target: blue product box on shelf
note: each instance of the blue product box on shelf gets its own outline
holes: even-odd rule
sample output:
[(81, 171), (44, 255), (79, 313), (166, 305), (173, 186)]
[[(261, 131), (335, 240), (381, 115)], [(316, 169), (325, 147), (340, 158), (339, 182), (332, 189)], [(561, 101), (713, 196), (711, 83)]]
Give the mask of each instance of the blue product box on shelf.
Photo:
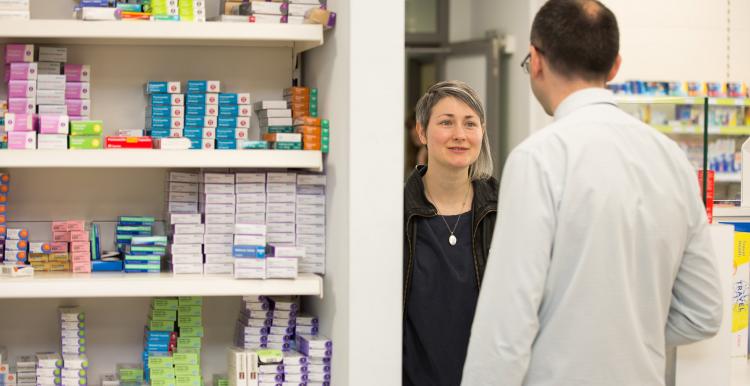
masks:
[(151, 117), (166, 118), (171, 118), (172, 112), (171, 105), (153, 105), (147, 108), (146, 115)]
[(123, 270), (123, 262), (120, 260), (115, 261), (111, 261), (94, 260), (92, 263), (92, 272), (119, 272)]
[(109, 0), (80, 0), (80, 7), (108, 7), (109, 5)]
[(185, 119), (185, 127), (188, 128), (216, 127), (217, 123), (217, 118), (210, 116), (206, 117), (200, 116), (186, 116)]
[(216, 146), (217, 149), (224, 150), (232, 150), (236, 149), (237, 145), (237, 143), (236, 139), (217, 139)]
[(220, 105), (219, 108), (219, 116), (222, 117), (235, 117), (239, 115), (239, 110), (240, 106), (236, 105)]
[(153, 129), (149, 131), (149, 136), (156, 138), (163, 138), (170, 137), (171, 133), (171, 129)]
[(221, 140), (235, 140), (236, 142), (236, 134), (235, 129), (222, 128), (216, 130), (216, 139), (220, 141)]
[(202, 93), (198, 94), (187, 94), (185, 98), (185, 104), (188, 106), (197, 106), (214, 105), (218, 104), (218, 99), (217, 94), (213, 93), (207, 94)]
[(219, 105), (245, 105), (250, 104), (250, 95), (247, 93), (220, 93), (218, 99)]
[(180, 82), (154, 81), (149, 81), (146, 85), (146, 94), (153, 94), (180, 93)]
[(249, 118), (245, 117), (219, 117), (217, 127), (222, 128), (245, 128), (249, 127)]
[(208, 105), (187, 105), (185, 113), (186, 116), (195, 117), (213, 116), (214, 114), (210, 113)]
[(265, 246), (238, 245), (233, 245), (233, 257), (258, 258), (265, 258)]
[(191, 145), (190, 149), (202, 149), (202, 139), (192, 139), (192, 138), (190, 139)]
[(187, 93), (218, 93), (220, 90), (220, 81), (200, 80), (189, 80), (187, 83)]
[(183, 131), (183, 136), (187, 138), (194, 139), (202, 139), (203, 137), (203, 132), (204, 132), (203, 128), (195, 128), (191, 127), (189, 128), (185, 128)]

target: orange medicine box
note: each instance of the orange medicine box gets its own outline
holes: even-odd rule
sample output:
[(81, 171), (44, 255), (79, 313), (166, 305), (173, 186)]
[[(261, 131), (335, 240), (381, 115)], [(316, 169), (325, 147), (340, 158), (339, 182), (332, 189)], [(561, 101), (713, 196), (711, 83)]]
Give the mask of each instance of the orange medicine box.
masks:
[(295, 94), (293, 95), (287, 95), (285, 98), (286, 101), (293, 104), (298, 103), (305, 103), (305, 104), (310, 102), (311, 98), (309, 94)]
[(310, 88), (304, 87), (291, 87), (284, 89), (284, 95), (310, 95)]
[(290, 103), (289, 106), (289, 110), (290, 108), (293, 112), (296, 111), (309, 111), (310, 109), (310, 104), (308, 103)]
[(307, 142), (303, 143), (303, 150), (321, 150), (321, 143), (319, 142)]
[(322, 126), (322, 122), (321, 118), (305, 116), (303, 117), (295, 118), (293, 122), (294, 126), (318, 126), (318, 127)]
[(322, 132), (322, 128), (318, 126), (295, 126), (295, 131), (304, 135), (314, 135), (321, 136)]
[(321, 136), (316, 134), (303, 134), (302, 139), (303, 143), (321, 143)]

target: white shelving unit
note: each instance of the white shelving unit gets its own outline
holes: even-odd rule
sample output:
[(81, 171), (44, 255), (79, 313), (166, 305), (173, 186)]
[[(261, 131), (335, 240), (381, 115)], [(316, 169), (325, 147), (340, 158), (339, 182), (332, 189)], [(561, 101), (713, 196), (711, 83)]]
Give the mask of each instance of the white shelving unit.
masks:
[(249, 168), (285, 168), (323, 171), (322, 153), (318, 151), (309, 151), (293, 150), (287, 151), (265, 150), (222, 151), (216, 150), (184, 150), (166, 151), (139, 149), (104, 149), (100, 150), (0, 150), (0, 165), (9, 168)]
[(203, 296), (281, 295), (311, 295), (323, 298), (323, 281), (320, 276), (311, 274), (302, 274), (295, 280), (236, 280), (229, 276), (174, 275), (170, 273), (152, 274), (137, 274), (116, 272), (90, 273), (51, 272), (47, 273), (37, 273), (32, 277), (7, 278), (0, 281), (0, 299), (81, 298), (155, 297), (160, 296), (193, 296), (198, 292)]
[(0, 27), (0, 44), (21, 41), (50, 44), (78, 44), (91, 45), (95, 44), (120, 45), (162, 45), (260, 47), (291, 47), (296, 54), (324, 44), (322, 25), (293, 25), (207, 22), (208, 23), (133, 22), (113, 21), (87, 22), (75, 20), (36, 20), (24, 21), (4, 20)]
[[(203, 376), (208, 384), (214, 374), (226, 373), (226, 348), (232, 344), (234, 326), (239, 310), (239, 296), (251, 294), (305, 294), (305, 310), (320, 316), (322, 333), (335, 341), (331, 384), (367, 386), (399, 384), (401, 367), (402, 192), (404, 21), (403, 6), (390, 9), (388, 27), (372, 16), (379, 11), (380, 3), (328, 0), (328, 6), (339, 14), (336, 29), (325, 33), (320, 26), (268, 25), (223, 23), (85, 22), (70, 20), (71, 0), (31, 0), (33, 20), (0, 22), (0, 43), (17, 42), (68, 47), (68, 62), (92, 65), (92, 118), (104, 120), (105, 135), (117, 129), (141, 129), (145, 118), (143, 84), (149, 80), (220, 79), (223, 92), (250, 92), (252, 101), (281, 98), (281, 90), (290, 85), (301, 52), (303, 85), (319, 88), (319, 114), (331, 120), (331, 152), (326, 156), (314, 151), (147, 151), (115, 150), (54, 152), (40, 151), (0, 151), (0, 169), (11, 173), (8, 218), (11, 226), (29, 223), (33, 239), (48, 239), (50, 220), (81, 219), (111, 222), (117, 215), (136, 214), (163, 217), (165, 172), (169, 169), (215, 168), (325, 170), (328, 177), (327, 196), (326, 276), (301, 275), (297, 280), (244, 281), (213, 277), (174, 277), (170, 274), (150, 275), (114, 274), (40, 274), (33, 278), (0, 278), (0, 343), (7, 346), (12, 356), (59, 349), (56, 308), (61, 305), (79, 305), (86, 311), (90, 361), (89, 384), (97, 385), (102, 374), (113, 373), (118, 363), (139, 363), (143, 348), (142, 335), (151, 296), (183, 295), (204, 296)], [(208, 0), (208, 17), (218, 14), (219, 0)], [(380, 118), (373, 119), (374, 102)], [(383, 339), (371, 339), (375, 330)], [(0, 98), (5, 94), (4, 85), (0, 85)]]

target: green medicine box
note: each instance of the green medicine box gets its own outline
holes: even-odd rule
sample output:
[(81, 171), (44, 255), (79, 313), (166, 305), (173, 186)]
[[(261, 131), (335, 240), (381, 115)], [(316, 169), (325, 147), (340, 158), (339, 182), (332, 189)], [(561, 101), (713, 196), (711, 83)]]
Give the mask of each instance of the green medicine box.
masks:
[(151, 359), (149, 359), (149, 363), (150, 379), (175, 379), (175, 369), (172, 367), (151, 367)]
[(143, 382), (143, 370), (139, 367), (136, 368), (132, 367), (125, 367), (119, 369), (119, 377), (121, 381), (126, 382)]
[(169, 321), (173, 322), (177, 320), (177, 311), (173, 310), (157, 309), (151, 309), (148, 317), (152, 320), (156, 320)]
[(192, 305), (181, 305), (179, 306), (178, 307), (178, 315), (183, 316), (202, 316), (202, 308), (199, 304), (198, 306)]
[(202, 380), (200, 376), (176, 376), (175, 379), (176, 386), (202, 386)]
[(70, 121), (70, 136), (98, 136), (100, 137), (103, 131), (103, 121), (98, 120), (94, 121)]
[(200, 355), (201, 348), (187, 347), (177, 347), (176, 352), (177, 353), (184, 353)]
[(161, 368), (167, 368), (172, 369), (174, 364), (172, 356), (150, 356), (148, 359), (148, 366), (152, 375), (154, 369)]
[(201, 343), (201, 338), (199, 337), (179, 337), (177, 340), (177, 347), (181, 347), (200, 348), (202, 344)]
[(180, 336), (187, 337), (203, 337), (204, 335), (204, 331), (203, 327), (187, 326), (181, 326), (180, 329)]
[(202, 306), (203, 304), (203, 297), (200, 297), (195, 296), (191, 297), (179, 297), (178, 300), (178, 306)]
[(158, 309), (177, 310), (178, 306), (178, 300), (174, 298), (157, 298), (152, 300), (152, 309)]
[(152, 320), (148, 322), (148, 329), (152, 331), (167, 331), (171, 332), (174, 331), (174, 322), (165, 320)]
[(200, 376), (201, 372), (199, 365), (175, 364), (174, 370), (175, 376), (179, 377), (186, 376), (188, 377), (193, 376)]
[(202, 317), (198, 316), (183, 316), (178, 314), (178, 325), (181, 327), (201, 327), (202, 325)]
[(200, 357), (198, 353), (177, 352), (173, 354), (173, 359), (175, 366), (182, 365), (199, 365), (200, 361)]
[(81, 150), (96, 149), (102, 149), (102, 136), (69, 136), (69, 149)]
[(150, 385), (153, 386), (176, 386), (174, 378), (170, 378), (172, 379), (151, 379), (150, 381)]

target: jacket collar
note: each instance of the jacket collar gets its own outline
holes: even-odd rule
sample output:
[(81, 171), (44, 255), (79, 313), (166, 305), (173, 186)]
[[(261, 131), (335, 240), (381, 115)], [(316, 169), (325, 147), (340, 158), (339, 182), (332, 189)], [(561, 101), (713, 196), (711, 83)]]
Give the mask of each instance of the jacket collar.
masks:
[(559, 120), (579, 109), (590, 105), (599, 104), (609, 104), (616, 106), (616, 101), (614, 96), (611, 91), (603, 88), (587, 88), (575, 92), (571, 94), (563, 100), (555, 111), (554, 116), (554, 120)]
[[(405, 196), (404, 203), (406, 216), (415, 215), (432, 216), (437, 213), (436, 208), (428, 201), (426, 197), (422, 178), (427, 170), (427, 165), (418, 165), (407, 180), (405, 187)], [(474, 192), (473, 203), (472, 207), (475, 212), (481, 211), (487, 208), (497, 209), (497, 198), (496, 188), (497, 182), (493, 177), (486, 181), (472, 181)]]

